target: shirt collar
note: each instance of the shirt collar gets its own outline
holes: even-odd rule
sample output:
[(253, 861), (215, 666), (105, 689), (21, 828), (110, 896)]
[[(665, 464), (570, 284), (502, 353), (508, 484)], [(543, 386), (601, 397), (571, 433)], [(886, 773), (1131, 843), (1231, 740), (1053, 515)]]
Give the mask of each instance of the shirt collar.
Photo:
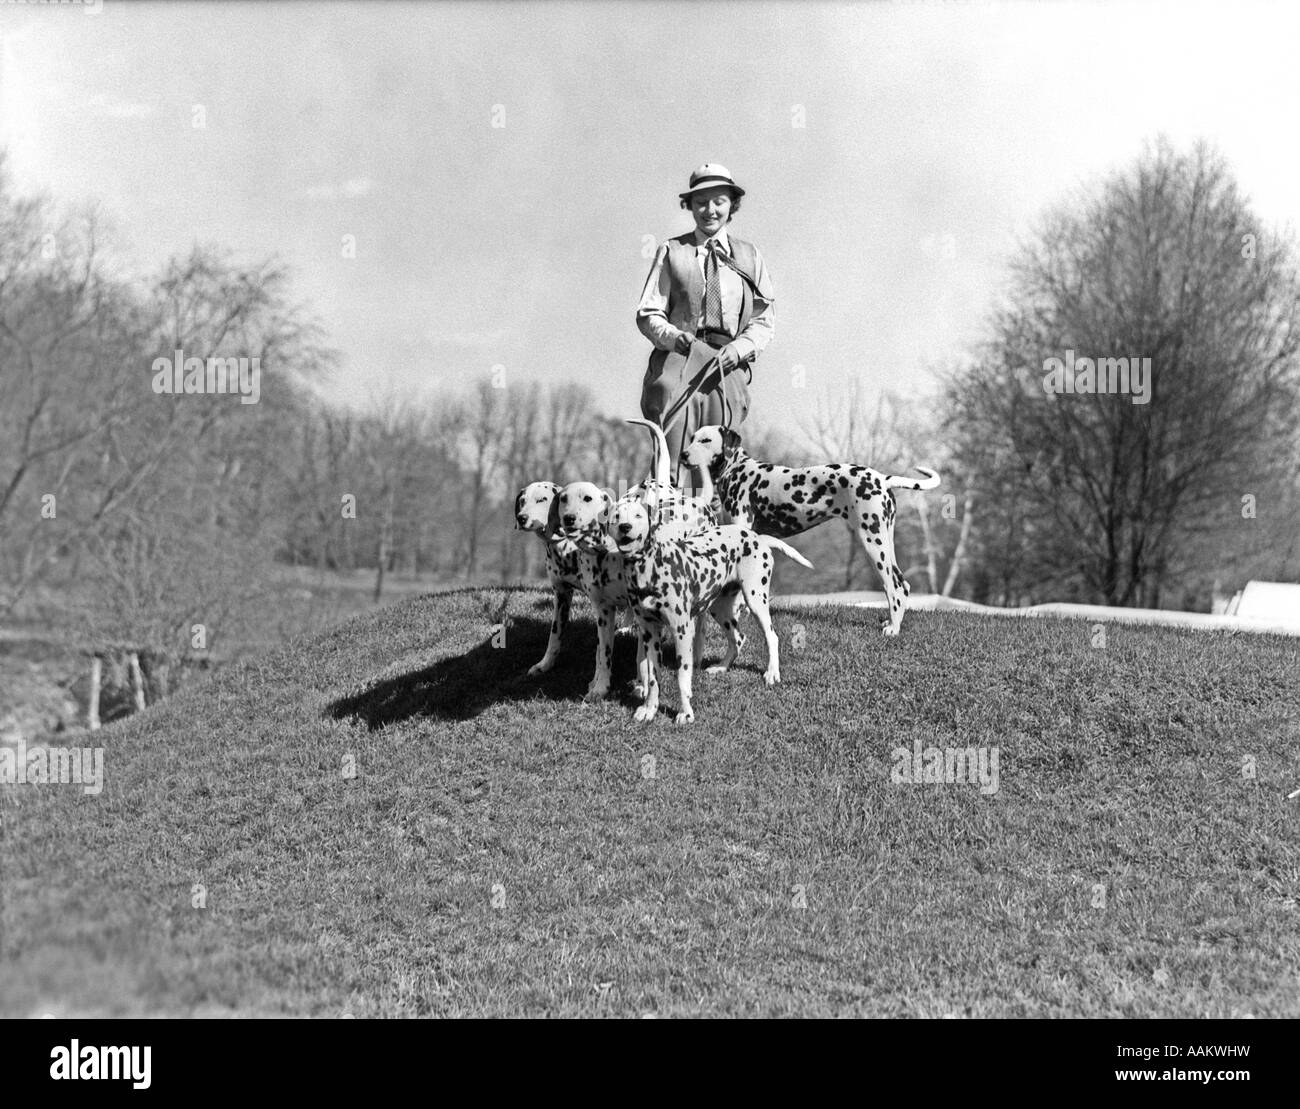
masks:
[[(729, 256), (731, 255), (730, 244), (725, 226), (713, 237), (717, 241), (720, 249)], [(705, 248), (708, 241), (708, 237), (702, 235), (698, 228), (693, 232), (697, 249)]]

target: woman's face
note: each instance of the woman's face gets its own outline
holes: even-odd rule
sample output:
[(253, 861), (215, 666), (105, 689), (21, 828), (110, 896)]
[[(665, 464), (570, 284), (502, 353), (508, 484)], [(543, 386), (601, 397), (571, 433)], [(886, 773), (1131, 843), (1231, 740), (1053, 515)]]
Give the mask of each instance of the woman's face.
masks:
[(691, 200), (692, 209), (698, 231), (712, 238), (728, 221), (733, 203), (730, 190), (725, 185), (700, 191), (692, 195)]

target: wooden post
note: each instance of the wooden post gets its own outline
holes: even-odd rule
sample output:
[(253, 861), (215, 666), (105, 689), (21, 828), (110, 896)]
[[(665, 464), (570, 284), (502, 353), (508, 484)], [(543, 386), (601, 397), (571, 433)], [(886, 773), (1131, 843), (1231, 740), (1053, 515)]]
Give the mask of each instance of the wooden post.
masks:
[(88, 700), (87, 718), (88, 728), (93, 731), (99, 729), (101, 725), (99, 714), (100, 695), (102, 676), (102, 658), (97, 654), (92, 657), (89, 695)]
[(145, 692), (142, 673), (137, 652), (131, 652), (128, 657), (134, 693), (134, 697), (137, 711), (142, 711), (146, 708)]

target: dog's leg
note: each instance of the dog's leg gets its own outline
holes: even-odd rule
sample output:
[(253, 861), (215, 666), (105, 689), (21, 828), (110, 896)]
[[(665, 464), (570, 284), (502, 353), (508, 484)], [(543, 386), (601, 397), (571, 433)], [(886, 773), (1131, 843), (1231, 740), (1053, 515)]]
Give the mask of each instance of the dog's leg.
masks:
[[(909, 589), (897, 564), (893, 545), (892, 522), (876, 516), (872, 511), (864, 509), (858, 531), (861, 542), (868, 559), (875, 568), (882, 582), (888, 607), (888, 617), (882, 624), (882, 634), (888, 637), (898, 636), (906, 606), (906, 599)], [(874, 535), (867, 526), (878, 519), (879, 531)]]
[(660, 655), (659, 648), (659, 631), (657, 627), (642, 626), (641, 637), (646, 654), (647, 671), (646, 675), (647, 689), (643, 704), (636, 711), (633, 718), (639, 722), (648, 722), (653, 720), (658, 711), (659, 691), (656, 673)]
[(710, 614), (728, 637), (726, 652), (720, 662), (707, 668), (706, 672), (711, 674), (727, 672), (734, 663), (745, 641), (745, 637), (739, 626), (738, 612), (741, 596), (739, 588), (732, 588), (723, 592), (710, 608)]
[(634, 622), (633, 629), (637, 634), (637, 677), (632, 686), (632, 694), (637, 701), (645, 702), (650, 683), (648, 654), (645, 642), (638, 626)]
[(597, 618), (598, 638), (595, 673), (584, 697), (584, 701), (598, 701), (607, 696), (609, 691), (616, 622), (616, 608), (604, 601), (594, 603)]
[(672, 632), (674, 637), (677, 657), (677, 680), (681, 708), (674, 719), (676, 724), (687, 724), (695, 722), (691, 700), (692, 695), (693, 657), (692, 649), (695, 636), (694, 621), (689, 615), (673, 625)]
[(698, 669), (702, 661), (707, 637), (707, 625), (703, 619), (695, 619), (694, 625), (692, 653), (693, 666)]
[(553, 614), (547, 648), (542, 659), (528, 669), (528, 676), (534, 676), (548, 671), (553, 667), (559, 652), (563, 635), (569, 620), (573, 591), (570, 585), (557, 582), (555, 589)]
[(769, 588), (774, 566), (774, 557), (767, 548), (762, 548), (757, 555), (753, 556), (752, 569), (742, 568), (741, 579), (745, 600), (763, 632), (766, 642), (768, 661), (763, 677), (766, 685), (771, 686), (780, 682), (779, 647), (777, 637), (772, 624), (769, 607)]

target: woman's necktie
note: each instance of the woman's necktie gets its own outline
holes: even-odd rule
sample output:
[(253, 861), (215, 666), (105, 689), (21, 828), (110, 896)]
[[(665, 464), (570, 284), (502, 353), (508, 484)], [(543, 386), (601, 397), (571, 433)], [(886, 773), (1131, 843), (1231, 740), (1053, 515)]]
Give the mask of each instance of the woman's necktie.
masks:
[(704, 329), (723, 330), (722, 302), (716, 252), (719, 248), (717, 239), (708, 241), (705, 266), (706, 285), (704, 303)]

